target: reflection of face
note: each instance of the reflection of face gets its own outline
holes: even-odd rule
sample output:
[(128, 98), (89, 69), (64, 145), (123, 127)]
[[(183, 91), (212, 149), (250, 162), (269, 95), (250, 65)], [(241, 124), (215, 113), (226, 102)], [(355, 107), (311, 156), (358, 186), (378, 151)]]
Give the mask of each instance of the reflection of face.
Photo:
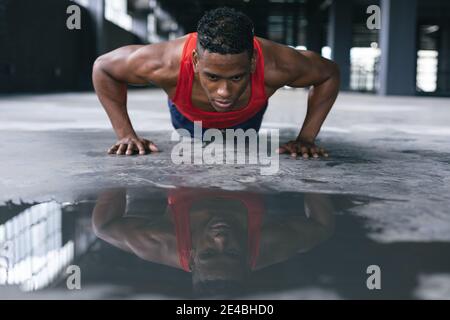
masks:
[(210, 199), (194, 205), (191, 209), (191, 222), (192, 250), (191, 263), (195, 265), (195, 270), (199, 273), (202, 280), (219, 280), (241, 279), (247, 271), (247, 214), (246, 209), (242, 203), (237, 200), (221, 199)]
[(200, 49), (194, 52), (194, 70), (204, 91), (205, 92), (212, 107), (218, 112), (225, 112), (234, 110), (238, 101), (247, 88), (250, 81), (254, 63), (250, 60), (247, 52), (236, 54), (225, 54), (211, 53), (206, 50)]

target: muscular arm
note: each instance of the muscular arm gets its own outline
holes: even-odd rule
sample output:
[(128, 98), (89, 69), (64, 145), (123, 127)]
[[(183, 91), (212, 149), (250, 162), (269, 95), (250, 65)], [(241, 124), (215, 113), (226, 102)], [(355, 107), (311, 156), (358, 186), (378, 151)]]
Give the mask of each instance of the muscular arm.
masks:
[(176, 255), (171, 254), (171, 248), (175, 246), (175, 242), (174, 237), (171, 233), (173, 228), (164, 218), (159, 217), (151, 219), (128, 217), (124, 217), (126, 208), (126, 189), (111, 189), (100, 194), (97, 200), (96, 205), (93, 211), (92, 220), (93, 229), (97, 237), (125, 251), (135, 254), (144, 260), (180, 268)]
[(129, 252), (133, 252), (127, 242), (127, 235), (133, 233), (138, 226), (143, 224), (142, 223), (141, 219), (129, 218), (125, 219), (123, 218), (126, 208), (126, 189), (111, 189), (101, 193), (98, 198), (92, 216), (92, 224), (94, 232), (96, 236), (109, 243), (121, 249)]
[[(305, 50), (301, 51), (271, 42), (266, 45), (271, 66), (266, 81), (270, 87), (279, 88), (283, 86), (289, 86), (297, 88), (302, 87), (311, 87), (309, 92), (307, 112), (303, 125), (296, 139), (297, 142), (313, 145), (322, 125), (333, 105), (338, 95), (340, 83), (340, 73), (337, 64), (330, 60), (324, 58), (314, 52)], [(319, 149), (312, 148), (313, 154), (319, 152)], [(302, 150), (292, 150), (303, 152)]]
[(333, 105), (338, 95), (340, 83), (340, 76), (339, 69), (336, 63), (324, 58), (313, 52), (309, 51), (297, 51), (292, 54), (292, 59), (297, 58), (299, 66), (297, 72), (296, 79), (287, 85), (294, 87), (303, 87), (312, 86), (309, 92), (307, 112), (306, 117), (298, 137), (298, 139), (313, 143), (320, 130), (322, 125)]
[[(117, 49), (99, 57), (94, 63), (92, 76), (94, 87), (99, 99), (105, 110), (110, 120), (118, 140), (124, 142), (133, 141), (140, 154), (144, 154), (146, 150), (157, 151), (156, 145), (152, 147), (148, 141), (141, 141), (134, 130), (127, 111), (127, 84), (142, 85), (152, 83), (160, 87), (165, 88), (171, 85), (172, 67), (168, 51), (169, 44), (164, 43), (144, 46), (140, 45), (127, 46)], [(124, 147), (118, 146), (119, 150), (123, 155)]]
[(305, 194), (304, 203), (305, 211), (309, 213), (309, 218), (307, 219), (299, 215), (278, 221), (272, 222), (263, 226), (261, 233), (261, 250), (257, 265), (257, 269), (263, 268), (286, 260), (298, 253), (305, 252), (309, 250), (328, 239), (333, 234), (335, 225), (333, 211), (333, 207), (330, 200), (326, 195), (316, 194)]

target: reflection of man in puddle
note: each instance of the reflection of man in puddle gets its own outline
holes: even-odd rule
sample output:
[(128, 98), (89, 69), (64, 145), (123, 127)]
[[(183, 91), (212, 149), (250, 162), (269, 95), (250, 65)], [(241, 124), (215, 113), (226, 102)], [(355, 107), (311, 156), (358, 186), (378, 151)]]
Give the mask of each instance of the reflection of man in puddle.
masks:
[(264, 208), (260, 197), (256, 194), (243, 192), (239, 193), (232, 192), (197, 190), (179, 190), (169, 193), (169, 204), (176, 231), (178, 252), (181, 266), (184, 270), (192, 272), (194, 288), (201, 292), (236, 290), (245, 278), (248, 272), (255, 268), (259, 250), (260, 229)]
[(105, 192), (99, 197), (93, 216), (94, 230), (100, 238), (122, 249), (133, 253), (146, 260), (185, 270), (192, 273), (194, 289), (199, 295), (221, 294), (242, 292), (242, 286), (249, 272), (286, 260), (299, 252), (305, 252), (330, 236), (333, 230), (334, 224), (330, 202), (323, 195), (311, 194), (293, 197), (281, 196), (269, 196), (248, 192), (230, 192), (218, 190), (192, 189), (177, 189), (168, 191), (166, 215), (158, 215), (138, 212), (127, 207), (126, 192), (120, 189)]

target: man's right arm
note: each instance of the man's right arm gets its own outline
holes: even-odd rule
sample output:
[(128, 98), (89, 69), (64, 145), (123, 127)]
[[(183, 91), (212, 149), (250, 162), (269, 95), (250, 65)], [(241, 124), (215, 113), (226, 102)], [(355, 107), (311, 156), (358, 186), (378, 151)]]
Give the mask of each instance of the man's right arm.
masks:
[(140, 154), (144, 154), (149, 151), (158, 151), (157, 147), (152, 142), (145, 139), (140, 139), (134, 130), (127, 111), (127, 84), (143, 85), (151, 83), (163, 87), (165, 84), (164, 74), (165, 64), (164, 54), (166, 50), (166, 43), (151, 45), (135, 45), (127, 46), (117, 49), (99, 57), (94, 64), (92, 77), (95, 91), (109, 118), (116, 134), (118, 142), (110, 148), (109, 153), (126, 154), (131, 154), (138, 150)]
[(96, 236), (114, 246), (128, 252), (133, 253), (145, 260), (170, 266), (180, 268), (177, 255), (172, 253), (171, 249), (176, 247), (176, 242), (171, 221), (162, 215), (150, 215), (146, 218), (132, 217), (126, 215), (127, 199), (127, 191), (122, 188), (116, 188), (103, 191), (99, 195), (92, 216), (92, 228)]

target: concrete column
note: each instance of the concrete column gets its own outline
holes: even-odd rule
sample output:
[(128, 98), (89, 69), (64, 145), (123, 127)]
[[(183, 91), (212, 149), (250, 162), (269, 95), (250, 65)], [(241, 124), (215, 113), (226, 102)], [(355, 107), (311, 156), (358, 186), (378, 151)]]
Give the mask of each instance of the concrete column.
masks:
[(138, 14), (132, 15), (132, 32), (143, 42), (148, 42), (148, 36), (147, 19), (147, 15), (146, 13), (144, 14)]
[(313, 1), (307, 2), (306, 11), (307, 20), (306, 33), (306, 46), (308, 50), (313, 51), (320, 54), (323, 45), (322, 32), (322, 12), (318, 5), (320, 3)]
[(450, 24), (447, 20), (440, 25), (440, 37), (438, 48), (438, 62), (437, 85), (437, 91), (441, 93), (450, 93)]
[(380, 38), (379, 42), (381, 51), (379, 77), (379, 95), (415, 95), (416, 91), (416, 75), (417, 53), (416, 40), (417, 0), (381, 0), (381, 21)]
[(283, 43), (289, 45), (291, 44), (288, 38), (288, 11), (285, 5), (283, 8)]
[(299, 8), (296, 7), (293, 12), (292, 25), (292, 45), (295, 46), (299, 45), (298, 37), (299, 33), (299, 29), (298, 31), (299, 25)]
[(88, 0), (88, 4), (85, 8), (89, 11), (90, 14), (95, 27), (96, 43), (97, 44), (96, 51), (97, 56), (105, 53), (106, 49), (104, 38), (104, 26), (105, 22), (104, 13), (105, 9), (104, 0)]
[(329, 9), (329, 19), (328, 40), (327, 38), (328, 45), (331, 49), (331, 59), (339, 65), (341, 73), (341, 90), (348, 90), (350, 81), (350, 51), (352, 44), (352, 17), (351, 13), (352, 5), (351, 1), (345, 0), (334, 0)]

